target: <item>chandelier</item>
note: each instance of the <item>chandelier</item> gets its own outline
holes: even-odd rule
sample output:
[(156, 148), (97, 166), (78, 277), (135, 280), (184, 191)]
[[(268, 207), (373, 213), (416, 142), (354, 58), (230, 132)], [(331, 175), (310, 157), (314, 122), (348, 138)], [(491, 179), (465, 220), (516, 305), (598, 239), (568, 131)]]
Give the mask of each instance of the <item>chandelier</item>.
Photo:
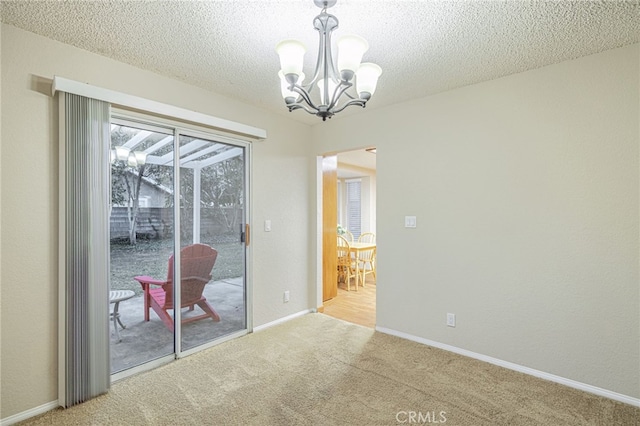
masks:
[[(315, 5), (321, 8), (321, 12), (313, 21), (314, 28), (319, 32), (319, 45), (318, 56), (313, 77), (306, 83), (303, 71), (303, 61), (306, 48), (301, 42), (294, 40), (284, 40), (275, 47), (280, 59), (281, 69), (279, 73), (282, 95), (289, 110), (302, 109), (325, 120), (349, 106), (355, 105), (364, 107), (375, 91), (378, 79), (382, 71), (378, 65), (371, 63), (361, 63), (362, 57), (368, 48), (367, 40), (355, 35), (344, 35), (337, 40), (337, 65), (332, 54), (331, 32), (338, 27), (338, 18), (326, 12), (327, 8), (334, 6), (337, 0), (314, 0)], [(355, 77), (355, 90), (350, 90), (354, 85)]]

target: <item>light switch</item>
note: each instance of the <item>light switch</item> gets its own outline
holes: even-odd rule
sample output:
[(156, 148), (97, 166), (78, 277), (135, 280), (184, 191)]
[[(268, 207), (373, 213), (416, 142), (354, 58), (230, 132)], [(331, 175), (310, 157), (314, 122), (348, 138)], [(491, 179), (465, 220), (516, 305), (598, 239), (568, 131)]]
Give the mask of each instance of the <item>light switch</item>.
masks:
[(267, 232), (271, 232), (271, 220), (265, 220), (264, 225), (264, 231)]
[(416, 220), (416, 216), (405, 216), (405, 228), (416, 228), (417, 224)]

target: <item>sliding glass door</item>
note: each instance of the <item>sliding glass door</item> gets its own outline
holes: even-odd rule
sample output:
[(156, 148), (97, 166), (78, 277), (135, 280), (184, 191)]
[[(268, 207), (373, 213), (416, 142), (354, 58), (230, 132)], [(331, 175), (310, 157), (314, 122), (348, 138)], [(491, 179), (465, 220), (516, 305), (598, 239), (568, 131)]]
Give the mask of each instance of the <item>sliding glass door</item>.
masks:
[[(245, 152), (244, 148), (212, 140), (203, 135), (191, 134), (180, 135), (180, 226), (181, 248), (198, 243), (214, 250), (210, 255), (214, 260), (209, 283), (201, 295), (198, 291), (198, 281), (206, 281), (209, 264), (205, 265), (202, 272), (197, 272), (198, 260), (190, 261), (184, 255), (181, 264), (183, 294), (185, 298), (201, 296), (201, 301), (196, 303), (193, 310), (188, 307), (182, 311), (181, 334), (182, 350), (188, 350), (218, 338), (246, 328), (245, 273), (245, 247), (243, 235), (245, 222)], [(197, 287), (193, 295), (186, 289), (187, 285)], [(202, 259), (206, 259), (206, 254), (201, 254)], [(183, 306), (188, 301), (182, 300)]]
[[(170, 161), (174, 151), (174, 136), (171, 130), (137, 123), (133, 124), (118, 120), (112, 120), (111, 131), (111, 189), (110, 242), (110, 298), (112, 315), (111, 334), (111, 372), (115, 373), (164, 356), (172, 355), (175, 351), (173, 333), (160, 321), (152, 321), (154, 313), (147, 305), (142, 285), (135, 278), (141, 276), (148, 276), (161, 281), (168, 281), (168, 262), (174, 251), (174, 211), (167, 203), (173, 196), (174, 169)], [(154, 158), (150, 158), (151, 151)]]
[(113, 118), (111, 132), (111, 200), (110, 233), (111, 261), (110, 265), (111, 339), (111, 372), (116, 373), (156, 360), (162, 362), (209, 345), (222, 337), (247, 330), (244, 229), (246, 221), (246, 146), (220, 136), (139, 122), (121, 118)]

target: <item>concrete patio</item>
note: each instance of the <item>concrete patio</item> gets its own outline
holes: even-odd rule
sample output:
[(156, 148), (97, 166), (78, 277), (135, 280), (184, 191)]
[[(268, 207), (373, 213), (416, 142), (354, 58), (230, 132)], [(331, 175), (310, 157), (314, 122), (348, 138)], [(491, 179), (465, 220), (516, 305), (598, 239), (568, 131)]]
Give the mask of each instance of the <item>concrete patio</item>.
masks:
[[(154, 359), (174, 352), (173, 341), (173, 334), (151, 309), (149, 322), (144, 321), (144, 307), (142, 295), (137, 295), (130, 299), (120, 302), (119, 307), (120, 319), (127, 328), (119, 330), (120, 342), (116, 338), (113, 327), (113, 322), (110, 323), (111, 339), (110, 351), (112, 373), (124, 370)], [(220, 322), (215, 322), (210, 319), (205, 319), (186, 324), (182, 328), (183, 349), (188, 349), (245, 328), (245, 301), (242, 276), (213, 282), (206, 285), (203, 293), (210, 305), (214, 308), (221, 318)], [(186, 308), (182, 310), (184, 317), (201, 314), (200, 308), (196, 307), (194, 312), (189, 312)], [(113, 310), (114, 304), (109, 307)]]

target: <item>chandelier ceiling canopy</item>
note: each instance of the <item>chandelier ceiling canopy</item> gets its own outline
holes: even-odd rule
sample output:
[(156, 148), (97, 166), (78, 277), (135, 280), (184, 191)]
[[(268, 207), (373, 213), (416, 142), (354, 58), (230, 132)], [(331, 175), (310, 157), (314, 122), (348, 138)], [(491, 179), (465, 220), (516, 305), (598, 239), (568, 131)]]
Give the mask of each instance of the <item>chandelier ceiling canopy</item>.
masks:
[(344, 35), (337, 40), (337, 55), (333, 56), (331, 34), (338, 26), (338, 18), (327, 13), (327, 9), (335, 5), (337, 0), (314, 0), (315, 4), (323, 10), (313, 21), (314, 28), (319, 32), (319, 45), (317, 61), (313, 75), (307, 82), (303, 69), (303, 62), (306, 49), (301, 42), (294, 40), (284, 40), (275, 47), (280, 59), (281, 69), (279, 73), (281, 84), (281, 92), (289, 111), (302, 109), (325, 120), (349, 106), (355, 105), (364, 107), (375, 91), (378, 79), (382, 71), (378, 65), (371, 63), (361, 63), (363, 55), (368, 49), (367, 40), (355, 35)]

